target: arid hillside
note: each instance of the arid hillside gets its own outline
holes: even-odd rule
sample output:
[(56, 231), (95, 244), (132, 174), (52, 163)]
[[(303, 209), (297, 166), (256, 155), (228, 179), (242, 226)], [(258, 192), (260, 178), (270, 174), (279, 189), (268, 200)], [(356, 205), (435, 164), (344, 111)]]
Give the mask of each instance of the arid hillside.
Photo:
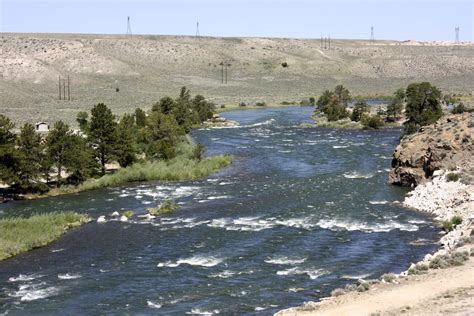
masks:
[[(3, 33), (0, 43), (1, 51), (0, 111), (19, 123), (26, 121), (43, 121), (52, 122), (60, 118), (72, 123), (78, 110), (90, 108), (94, 103), (103, 102), (119, 113), (130, 111), (137, 107), (147, 108), (165, 94), (175, 96), (181, 86), (188, 86), (193, 93), (202, 94), (220, 104), (253, 103), (263, 101), (269, 104), (300, 100), (312, 96), (317, 97), (325, 88), (332, 88), (339, 83), (346, 85), (354, 95), (390, 95), (396, 89), (414, 81), (429, 80), (444, 91), (471, 95), (474, 90), (474, 45), (468, 43), (456, 46), (445, 43), (434, 43), (379, 41), (372, 43), (367, 41), (331, 40), (331, 49), (322, 49), (320, 39), (234, 38), (186, 37), (182, 36), (134, 36), (132, 40), (122, 36), (99, 35), (45, 34), (13, 34)], [(71, 101), (58, 101), (58, 76), (70, 77)], [(228, 84), (222, 83), (222, 61), (228, 63)]]

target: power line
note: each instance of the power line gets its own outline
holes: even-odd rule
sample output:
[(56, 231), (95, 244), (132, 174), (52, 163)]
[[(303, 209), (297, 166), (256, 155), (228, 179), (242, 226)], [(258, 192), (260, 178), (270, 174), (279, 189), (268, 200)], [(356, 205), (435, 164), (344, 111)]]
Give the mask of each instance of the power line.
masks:
[(131, 17), (127, 16), (127, 27), (126, 36), (130, 38), (131, 40), (132, 38), (132, 32), (131, 27), (130, 18)]

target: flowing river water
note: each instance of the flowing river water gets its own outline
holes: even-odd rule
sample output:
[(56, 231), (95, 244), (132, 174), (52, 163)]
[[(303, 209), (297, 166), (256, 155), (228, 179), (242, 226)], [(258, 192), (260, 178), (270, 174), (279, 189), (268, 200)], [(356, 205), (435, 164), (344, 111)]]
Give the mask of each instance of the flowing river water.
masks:
[(77, 315), (86, 314), (201, 314), (206, 313), (271, 314), (278, 310), (329, 295), (330, 291), (361, 278), (376, 278), (388, 271), (399, 272), (436, 248), (437, 232), (431, 217), (403, 208), (399, 204), (408, 190), (386, 184), (393, 150), (399, 141), (401, 130), (393, 129), (374, 131), (299, 128), (300, 123), (309, 121), (313, 107), (293, 107), (229, 112), (222, 115), (240, 122), (241, 127), (200, 130), (193, 131), (194, 138), (207, 146), (209, 155), (228, 153), (236, 157), (234, 165), (204, 180), (173, 183), (155, 182), (132, 184), (95, 191), (34, 201), (19, 201), (0, 205), (0, 216), (24, 215), (63, 210), (85, 212), (96, 218), (123, 209), (132, 209), (138, 214), (168, 198), (173, 199), (183, 207), (172, 215), (149, 221), (137, 219), (128, 223), (110, 221), (104, 224), (92, 223), (71, 231), (58, 241), (48, 246), (0, 262), (0, 313)]

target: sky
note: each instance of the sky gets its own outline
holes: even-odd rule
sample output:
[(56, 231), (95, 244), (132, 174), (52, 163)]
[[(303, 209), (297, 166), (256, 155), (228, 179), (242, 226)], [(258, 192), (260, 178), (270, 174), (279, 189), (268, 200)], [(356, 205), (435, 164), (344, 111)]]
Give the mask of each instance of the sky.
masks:
[(337, 0), (333, 1), (303, 0), (174, 0), (93, 0), (0, 0), (0, 32), (14, 32), (124, 34), (127, 29), (127, 16), (130, 16), (132, 34), (195, 35), (197, 20), (201, 36), (242, 36), (265, 37), (318, 38), (322, 36), (349, 39), (369, 39), (373, 25), (375, 39), (411, 40), (455, 40), (455, 27), (460, 27), (460, 41), (472, 41), (474, 34), (474, 0), (359, 0)]

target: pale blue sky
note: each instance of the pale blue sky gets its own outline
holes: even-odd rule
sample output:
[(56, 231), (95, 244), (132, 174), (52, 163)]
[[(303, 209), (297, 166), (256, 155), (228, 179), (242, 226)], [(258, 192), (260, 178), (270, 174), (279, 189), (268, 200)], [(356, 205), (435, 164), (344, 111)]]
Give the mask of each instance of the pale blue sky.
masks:
[(443, 1), (415, 0), (401, 0), (397, 1), (383, 0), (365, 0), (360, 1), (342, 0), (331, 1), (289, 0), (205, 0), (201, 1), (183, 0), (123, 0), (119, 1), (105, 0), (92, 1), (88, 0), (0, 0), (0, 31), (5, 32), (97, 33), (114, 34), (126, 33), (126, 17), (131, 16), (132, 32), (136, 34), (166, 34), (195, 35), (196, 20), (199, 20), (201, 35), (217, 36), (252, 36), (318, 38), (322, 35), (329, 35), (333, 38), (347, 38), (362, 39), (370, 37), (370, 27), (374, 26), (376, 39), (454, 40), (456, 26), (461, 27), (460, 36), (461, 41), (472, 41), (474, 32), (474, 0), (447, 0)]

